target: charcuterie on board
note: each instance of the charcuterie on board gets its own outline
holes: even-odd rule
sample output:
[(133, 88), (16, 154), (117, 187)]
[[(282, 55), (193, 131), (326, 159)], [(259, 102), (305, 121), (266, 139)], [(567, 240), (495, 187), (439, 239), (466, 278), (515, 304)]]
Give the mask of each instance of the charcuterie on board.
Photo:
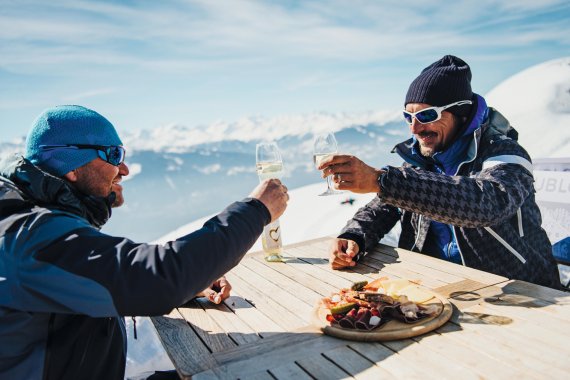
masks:
[(316, 309), (314, 316), (315, 322), (325, 334), (345, 339), (361, 341), (377, 341), (402, 339), (423, 334), (433, 330), (444, 324), (451, 317), (452, 309), (451, 305), (447, 299), (416, 282), (404, 279), (397, 279), (393, 280), (383, 277), (370, 282), (366, 281), (356, 282), (349, 288), (343, 288), (327, 297), (322, 299)]

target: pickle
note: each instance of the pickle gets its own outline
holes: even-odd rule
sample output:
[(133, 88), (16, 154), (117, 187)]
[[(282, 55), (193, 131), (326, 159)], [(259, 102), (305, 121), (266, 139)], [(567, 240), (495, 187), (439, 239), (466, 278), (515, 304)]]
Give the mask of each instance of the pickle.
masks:
[(351, 290), (358, 291), (362, 290), (368, 283), (368, 281), (364, 280), (365, 281), (354, 282), (351, 287)]
[(335, 315), (336, 314), (344, 314), (356, 307), (356, 303), (355, 303), (351, 302), (353, 303), (348, 303), (340, 305), (335, 306), (330, 309), (331, 314)]

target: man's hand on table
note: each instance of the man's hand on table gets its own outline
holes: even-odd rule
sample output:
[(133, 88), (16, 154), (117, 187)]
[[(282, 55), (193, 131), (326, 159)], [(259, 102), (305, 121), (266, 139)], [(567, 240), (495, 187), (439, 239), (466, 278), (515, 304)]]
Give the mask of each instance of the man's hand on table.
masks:
[(359, 247), (357, 243), (351, 240), (336, 238), (332, 243), (329, 254), (329, 259), (332, 269), (341, 269), (347, 267), (351, 267), (356, 265), (356, 262), (352, 260), (359, 253)]
[(230, 292), (232, 287), (225, 277), (222, 277), (216, 281), (208, 288), (198, 294), (197, 297), (205, 297), (215, 304), (219, 304), (230, 296)]

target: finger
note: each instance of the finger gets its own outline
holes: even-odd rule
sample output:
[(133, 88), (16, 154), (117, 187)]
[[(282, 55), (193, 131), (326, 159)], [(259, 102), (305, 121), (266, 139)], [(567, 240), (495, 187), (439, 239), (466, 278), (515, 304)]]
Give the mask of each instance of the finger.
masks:
[(353, 241), (349, 241), (348, 244), (346, 251), (347, 256), (351, 257), (352, 258), (357, 255), (359, 251), (359, 247), (357, 243)]
[(352, 260), (352, 256), (351, 256), (346, 253), (345, 254), (346, 246), (343, 246), (342, 249), (336, 250), (337, 251), (333, 252), (334, 260), (337, 261), (341, 261), (347, 263), (345, 264), (349, 264)]
[(232, 287), (230, 283), (226, 281), (224, 281), (218, 294), (221, 297), (220, 302), (223, 300), (227, 299), (230, 295)]
[(345, 181), (343, 178), (343, 181), (338, 183), (335, 183), (335, 188), (339, 190), (348, 191), (346, 190), (351, 191), (356, 193), (357, 188), (354, 182), (350, 181)]
[(337, 257), (331, 264), (332, 268), (335, 269), (339, 269), (356, 265), (356, 263), (352, 261), (348, 262), (341, 260)]
[(328, 166), (335, 165), (343, 165), (349, 163), (352, 158), (352, 156), (346, 155), (334, 154), (322, 160), (317, 168), (320, 170)]
[(218, 294), (217, 292), (210, 288), (206, 288), (201, 294), (204, 298), (205, 297), (212, 302), (216, 303), (215, 301), (216, 297)]

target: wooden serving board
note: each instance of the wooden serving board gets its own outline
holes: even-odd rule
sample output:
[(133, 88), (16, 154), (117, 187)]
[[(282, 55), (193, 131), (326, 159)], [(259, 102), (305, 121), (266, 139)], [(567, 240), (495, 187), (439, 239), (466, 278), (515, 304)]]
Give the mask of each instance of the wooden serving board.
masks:
[(320, 304), (315, 309), (313, 316), (313, 322), (320, 328), (322, 332), (328, 335), (343, 339), (358, 341), (383, 341), (403, 339), (421, 335), (438, 328), (447, 322), (450, 318), (452, 314), (452, 306), (448, 300), (442, 296), (426, 288), (422, 289), (434, 295), (432, 299), (422, 303), (423, 305), (434, 304), (438, 305), (438, 312), (431, 316), (414, 323), (409, 324), (395, 320), (392, 320), (377, 328), (369, 331), (345, 328), (338, 326), (331, 326), (326, 319), (326, 315), (330, 313), (329, 309)]

